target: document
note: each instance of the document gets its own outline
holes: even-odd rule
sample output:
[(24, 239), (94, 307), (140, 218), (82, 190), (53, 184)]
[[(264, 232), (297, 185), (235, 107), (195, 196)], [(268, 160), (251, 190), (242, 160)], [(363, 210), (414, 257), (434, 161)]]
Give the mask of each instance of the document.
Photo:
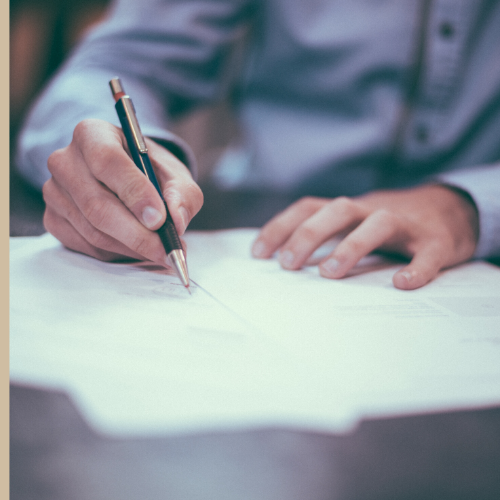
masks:
[(85, 419), (96, 431), (117, 436), (152, 435), (272, 425), (337, 432), (351, 427), (362, 418), (500, 405), (500, 269), (483, 262), (473, 262), (443, 272), (430, 285), (415, 291), (399, 291), (392, 286), (392, 274), (403, 264), (372, 255), (362, 260), (345, 280), (324, 280), (314, 264), (296, 272), (283, 271), (275, 259), (261, 260), (250, 258), (250, 246), (257, 233), (255, 229), (187, 233), (189, 275), (193, 280), (191, 297), (172, 272), (149, 263), (104, 263), (66, 249), (51, 236), (11, 239), (10, 270), (10, 373), (12, 382), (65, 391), (71, 396)]

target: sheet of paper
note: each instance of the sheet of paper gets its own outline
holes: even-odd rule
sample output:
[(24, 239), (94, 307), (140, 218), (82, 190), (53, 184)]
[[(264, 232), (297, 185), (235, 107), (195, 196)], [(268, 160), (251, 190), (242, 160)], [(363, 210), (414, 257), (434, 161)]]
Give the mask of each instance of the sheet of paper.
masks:
[(260, 425), (279, 425), (326, 430), (344, 429), (361, 417), (500, 404), (500, 270), (484, 263), (473, 263), (445, 272), (429, 286), (414, 292), (396, 291), (390, 282), (397, 265), (372, 257), (365, 259), (348, 278), (338, 281), (321, 279), (314, 266), (295, 272), (282, 271), (275, 260), (261, 261), (250, 258), (249, 250), (255, 229), (187, 234), (190, 275), (194, 281), (191, 298), (171, 273), (150, 264), (107, 264), (66, 250), (51, 236), (11, 239), (11, 379), (16, 382), (63, 389), (70, 393), (91, 425), (107, 434), (138, 435)]
[(296, 272), (283, 272), (275, 260), (266, 261), (249, 259), (249, 249), (255, 234), (241, 232), (239, 246), (229, 233), (212, 247), (210, 253), (225, 252), (224, 272), (204, 264), (200, 271), (214, 294), (235, 312), (250, 319), (256, 327), (301, 359), (301, 366), (308, 366), (309, 373), (316, 373), (324, 387), (335, 387), (355, 416), (387, 415), (494, 404), (500, 404), (500, 269), (483, 262), (469, 263), (441, 273), (439, 277), (425, 287), (411, 292), (396, 290), (392, 284), (392, 276), (402, 264), (383, 260), (375, 256), (366, 257), (346, 279), (335, 281), (321, 278), (315, 265)]
[[(15, 382), (65, 390), (70, 393), (91, 425), (107, 434), (134, 435), (251, 425), (307, 425), (315, 416), (308, 388), (317, 384), (290, 353), (204, 290), (193, 283), (191, 297), (174, 275), (151, 264), (108, 264), (66, 250), (49, 235), (38, 238), (12, 239), (10, 314), (10, 361), (11, 379)], [(329, 425), (345, 425), (346, 415), (340, 404)], [(210, 241), (211, 237), (203, 235), (200, 239)], [(197, 258), (192, 255), (193, 268)]]

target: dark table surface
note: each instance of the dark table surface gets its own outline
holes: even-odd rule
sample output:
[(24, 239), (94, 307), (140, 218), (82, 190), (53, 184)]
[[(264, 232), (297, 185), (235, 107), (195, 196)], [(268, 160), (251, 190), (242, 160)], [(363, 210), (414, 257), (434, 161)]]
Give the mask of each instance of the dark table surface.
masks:
[[(266, 428), (243, 431), (202, 433), (179, 436), (159, 436), (153, 439), (116, 439), (97, 434), (86, 425), (67, 394), (11, 384), (10, 393), (11, 463), (11, 500), (155, 500), (159, 499), (178, 500), (389, 500), (393, 499), (458, 500), (500, 499), (500, 407), (469, 411), (461, 411), (362, 421), (356, 429), (346, 434), (326, 434), (282, 428)], [(240, 226), (257, 226), (290, 201), (284, 198), (248, 193), (221, 193), (211, 186), (205, 186), (206, 205), (190, 226), (194, 229), (213, 229)], [(40, 195), (11, 172), (11, 236), (39, 235), (44, 232), (42, 221), (43, 201)]]

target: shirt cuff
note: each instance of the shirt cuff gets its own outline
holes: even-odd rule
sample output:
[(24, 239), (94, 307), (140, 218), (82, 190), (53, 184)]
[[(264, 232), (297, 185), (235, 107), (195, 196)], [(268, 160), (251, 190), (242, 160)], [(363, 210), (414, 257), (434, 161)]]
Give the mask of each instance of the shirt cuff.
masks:
[(183, 139), (167, 130), (159, 128), (153, 128), (145, 127), (141, 129), (143, 135), (148, 137), (169, 151), (175, 156), (189, 169), (194, 180), (196, 181), (198, 177), (198, 171), (196, 159), (192, 149)]
[(437, 177), (437, 180), (442, 183), (462, 190), (469, 194), (476, 205), (479, 217), (479, 238), (473, 258), (487, 258), (500, 255), (500, 165), (487, 165), (485, 166), (479, 166), (474, 169), (444, 173)]

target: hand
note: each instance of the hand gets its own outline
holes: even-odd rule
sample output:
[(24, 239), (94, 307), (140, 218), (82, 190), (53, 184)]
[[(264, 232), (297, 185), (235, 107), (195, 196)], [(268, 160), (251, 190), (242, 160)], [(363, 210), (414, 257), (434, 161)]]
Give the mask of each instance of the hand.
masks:
[[(152, 261), (163, 266), (168, 265), (165, 252), (158, 235), (154, 231), (163, 225), (166, 215), (163, 202), (152, 184), (137, 167), (127, 153), (126, 141), (121, 129), (101, 120), (84, 120), (75, 127), (72, 142), (65, 148), (56, 151), (49, 157), (48, 167), (53, 177), (44, 184), (43, 191), (46, 207), (44, 218), (44, 226), (68, 248), (107, 261), (129, 258)], [(203, 195), (187, 168), (170, 152), (153, 141), (146, 139), (151, 160), (178, 233), (182, 235), (191, 219), (202, 207)]]
[(252, 249), (253, 256), (266, 259), (279, 249), (279, 260), (283, 268), (291, 270), (299, 269), (322, 243), (334, 236), (344, 236), (343, 240), (319, 265), (320, 274), (327, 278), (342, 278), (360, 259), (376, 249), (411, 257), (411, 262), (396, 273), (393, 278), (394, 287), (407, 290), (423, 286), (435, 277), (440, 270), (466, 261), (473, 255), (478, 237), (478, 217), (476, 207), (466, 194), (442, 185), (428, 185), (412, 189), (396, 191), (379, 191), (355, 198), (340, 197), (335, 199), (303, 198), (276, 216), (264, 226)]

